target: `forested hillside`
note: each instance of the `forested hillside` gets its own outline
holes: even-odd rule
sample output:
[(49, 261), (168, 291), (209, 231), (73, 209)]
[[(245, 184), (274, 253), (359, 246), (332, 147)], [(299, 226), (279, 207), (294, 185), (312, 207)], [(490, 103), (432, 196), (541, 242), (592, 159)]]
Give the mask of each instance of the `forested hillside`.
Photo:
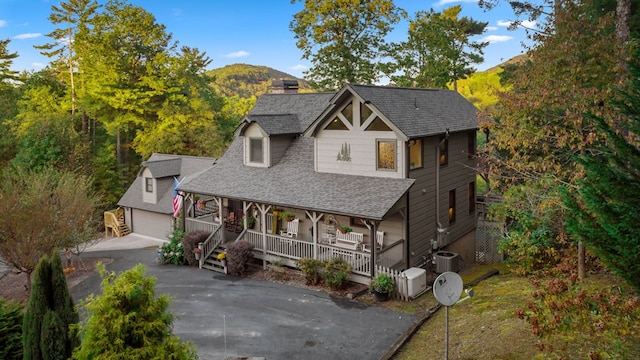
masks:
[(260, 96), (269, 90), (272, 80), (281, 79), (297, 79), (302, 91), (310, 89), (309, 85), (305, 80), (297, 78), (284, 72), (265, 66), (242, 64), (234, 64), (207, 71), (207, 75), (213, 78), (212, 85), (219, 96), (224, 96), (229, 97), (238, 96), (244, 98), (250, 98), (253, 96)]

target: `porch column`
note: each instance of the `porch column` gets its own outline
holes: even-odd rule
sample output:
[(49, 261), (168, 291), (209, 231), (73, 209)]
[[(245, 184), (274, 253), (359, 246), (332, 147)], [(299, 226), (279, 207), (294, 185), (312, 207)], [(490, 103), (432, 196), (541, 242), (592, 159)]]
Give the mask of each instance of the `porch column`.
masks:
[(312, 222), (313, 226), (313, 237), (312, 235), (313, 243), (313, 258), (316, 259), (318, 258), (318, 227), (317, 225), (324, 215), (325, 214), (322, 214), (318, 215), (315, 211), (311, 213), (310, 214), (307, 210), (305, 214), (309, 217)]
[(267, 212), (271, 209), (270, 205), (259, 204), (261, 205), (256, 204), (256, 206), (260, 212), (260, 220), (261, 218), (260, 225), (263, 243), (263, 269), (266, 270), (267, 268), (267, 262), (266, 258), (267, 250), (267, 246), (266, 223), (266, 216)]

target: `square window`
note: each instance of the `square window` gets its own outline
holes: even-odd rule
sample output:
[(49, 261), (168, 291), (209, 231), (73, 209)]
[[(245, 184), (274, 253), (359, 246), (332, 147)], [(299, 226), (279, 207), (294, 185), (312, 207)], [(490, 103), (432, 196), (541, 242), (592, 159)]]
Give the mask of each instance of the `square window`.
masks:
[(377, 170), (396, 170), (396, 140), (377, 140)]
[(145, 180), (145, 191), (151, 193), (153, 192), (153, 178), (146, 177)]
[(421, 139), (417, 140), (411, 140), (409, 144), (410, 169), (415, 169), (423, 167), (423, 151), (422, 140)]
[(264, 163), (263, 154), (263, 138), (251, 138), (249, 141), (249, 161), (256, 163)]

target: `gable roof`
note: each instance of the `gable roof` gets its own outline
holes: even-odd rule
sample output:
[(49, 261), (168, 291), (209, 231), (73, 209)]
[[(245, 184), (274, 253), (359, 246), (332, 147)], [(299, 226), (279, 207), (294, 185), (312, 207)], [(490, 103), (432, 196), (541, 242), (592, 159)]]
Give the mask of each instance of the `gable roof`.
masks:
[(396, 179), (314, 172), (313, 154), (314, 138), (298, 137), (293, 141), (279, 163), (270, 168), (243, 166), (243, 137), (237, 137), (224, 155), (214, 166), (195, 177), (188, 179), (179, 185), (179, 189), (187, 192), (224, 197), (303, 209), (381, 220), (394, 205), (406, 193), (413, 183), (414, 179)]
[(147, 161), (142, 162), (140, 171), (138, 175), (141, 175), (144, 168), (148, 168), (154, 178), (158, 179), (163, 177), (176, 176), (180, 175), (181, 162), (182, 158), (171, 158), (160, 160), (151, 160), (151, 158)]
[[(216, 160), (215, 158), (207, 157), (184, 156), (153, 153), (149, 159), (141, 164), (141, 169), (136, 178), (116, 205), (166, 214), (172, 214), (173, 186), (173, 180), (174, 176), (179, 180), (183, 180), (189, 176), (192, 176), (212, 166)], [(158, 200), (156, 204), (143, 202), (143, 182), (142, 173), (144, 168), (148, 168), (157, 182), (156, 190), (162, 193), (158, 193)]]
[(254, 119), (254, 115), (277, 115), (296, 116), (299, 123), (299, 130), (301, 132), (308, 128), (327, 107), (331, 98), (336, 94), (333, 92), (326, 92), (324, 93), (305, 93), (283, 94), (265, 94), (260, 97), (248, 115), (249, 119)]
[(245, 117), (245, 121), (257, 123), (265, 132), (268, 135), (300, 134), (303, 130), (300, 126), (300, 122), (296, 114), (267, 114), (263, 115), (259, 114), (250, 114)]
[[(442, 134), (448, 130), (452, 132), (470, 130), (478, 128), (477, 117), (477, 110), (475, 106), (455, 91), (439, 89), (429, 89), (350, 84), (346, 84), (331, 100), (331, 104), (338, 105), (345, 96), (352, 94), (382, 115), (386, 121), (392, 124), (394, 128), (401, 132), (407, 139)], [(320, 129), (315, 128), (325, 119), (323, 117), (317, 119), (307, 133), (314, 133)], [(323, 115), (327, 115), (329, 111), (325, 111)]]

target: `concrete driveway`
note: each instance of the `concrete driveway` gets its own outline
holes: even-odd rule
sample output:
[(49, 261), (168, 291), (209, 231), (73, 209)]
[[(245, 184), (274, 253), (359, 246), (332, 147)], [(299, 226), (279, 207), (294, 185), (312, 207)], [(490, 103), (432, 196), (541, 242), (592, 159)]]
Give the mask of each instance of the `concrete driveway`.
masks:
[[(196, 346), (201, 359), (224, 359), (228, 356), (247, 357), (263, 357), (269, 360), (292, 359), (379, 359), (395, 341), (418, 318), (379, 307), (370, 306), (354, 301), (331, 296), (323, 292), (229, 276), (195, 268), (156, 264), (156, 245), (149, 244), (147, 248), (140, 249), (112, 250), (106, 247), (85, 253), (82, 257), (110, 257), (114, 261), (106, 267), (112, 271), (126, 270), (139, 263), (146, 265), (148, 274), (157, 277), (156, 292), (166, 294), (173, 298), (170, 309), (175, 316), (173, 333), (182, 339), (192, 341)], [(91, 293), (100, 294), (99, 275), (93, 274), (90, 278), (74, 287), (71, 291), (76, 303)]]

